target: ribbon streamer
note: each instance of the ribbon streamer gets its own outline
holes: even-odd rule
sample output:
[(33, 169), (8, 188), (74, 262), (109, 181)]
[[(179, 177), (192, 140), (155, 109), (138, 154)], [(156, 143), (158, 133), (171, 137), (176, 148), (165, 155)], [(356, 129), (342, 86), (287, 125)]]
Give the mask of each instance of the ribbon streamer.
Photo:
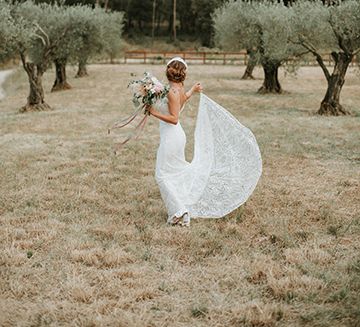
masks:
[(114, 125), (108, 129), (108, 133), (109, 135), (112, 129), (120, 128), (124, 127), (133, 121), (141, 111), (144, 107), (145, 106), (139, 106), (131, 115), (123, 119), (118, 122), (114, 123)]
[[(145, 113), (144, 117), (141, 120), (134, 129), (134, 133), (130, 134), (124, 141), (116, 144), (115, 147), (114, 153), (116, 154), (127, 142), (134, 138), (137, 140), (141, 134), (147, 121), (148, 117), (149, 116)], [(135, 119), (135, 117), (141, 112), (137, 110), (137, 112), (127, 118), (128, 120), (125, 124), (121, 123), (122, 124), (117, 123), (113, 125), (116, 126), (112, 128), (120, 128), (125, 126)]]

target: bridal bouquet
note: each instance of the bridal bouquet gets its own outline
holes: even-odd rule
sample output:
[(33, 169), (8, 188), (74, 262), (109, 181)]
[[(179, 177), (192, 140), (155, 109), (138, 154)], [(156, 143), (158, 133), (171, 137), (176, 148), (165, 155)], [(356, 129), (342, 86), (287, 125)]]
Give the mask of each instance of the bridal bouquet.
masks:
[(144, 74), (144, 78), (140, 80), (135, 80), (129, 83), (128, 87), (132, 89), (133, 93), (133, 103), (136, 108), (141, 107), (144, 109), (144, 114), (150, 114), (147, 108), (152, 105), (157, 101), (164, 98), (168, 94), (169, 90), (169, 85), (165, 86), (156, 78), (146, 71)]
[(166, 97), (169, 91), (170, 87), (169, 85), (164, 85), (156, 78), (146, 71), (143, 78), (138, 80), (134, 80), (129, 83), (128, 88), (130, 88), (133, 94), (132, 98), (132, 102), (136, 110), (129, 116), (115, 123), (112, 127), (108, 129), (108, 134), (113, 129), (117, 128), (121, 128), (126, 126), (132, 122), (141, 112), (145, 115), (136, 126), (132, 134), (128, 135), (128, 137), (122, 142), (118, 144), (118, 149), (134, 137), (136, 139), (140, 136), (141, 132), (146, 124), (147, 118), (150, 114), (149, 110), (149, 106), (151, 106), (160, 100)]

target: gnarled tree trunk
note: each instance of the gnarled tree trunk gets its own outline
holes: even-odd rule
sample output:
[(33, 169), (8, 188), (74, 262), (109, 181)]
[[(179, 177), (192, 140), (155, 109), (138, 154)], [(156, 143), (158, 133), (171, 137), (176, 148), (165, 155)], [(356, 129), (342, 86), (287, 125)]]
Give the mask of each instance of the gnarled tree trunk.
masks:
[(247, 51), (248, 59), (249, 57), (247, 64), (246, 69), (241, 79), (245, 80), (250, 79), (255, 79), (252, 74), (254, 69), (256, 65), (256, 60), (255, 53), (257, 53), (253, 50), (249, 49)]
[(70, 84), (68, 84), (66, 76), (66, 61), (60, 60), (55, 60), (55, 68), (56, 76), (54, 84), (52, 88), (51, 92), (71, 89), (71, 88)]
[(334, 69), (331, 75), (326, 75), (328, 86), (325, 96), (321, 103), (320, 107), (317, 113), (323, 115), (333, 115), (337, 116), (351, 114), (340, 103), (340, 94), (345, 81), (345, 77), (347, 69), (353, 58), (353, 54), (348, 54), (341, 52), (333, 52), (332, 57), (334, 58), (335, 64)]
[(265, 61), (262, 65), (264, 72), (264, 80), (263, 84), (259, 90), (258, 89), (258, 93), (264, 94), (269, 93), (275, 93), (277, 94), (282, 93), (282, 89), (278, 79), (278, 70), (280, 66), (280, 63), (276, 62), (277, 63)]
[(85, 60), (79, 60), (78, 67), (78, 71), (75, 77), (78, 78), (88, 76), (88, 74), (86, 64), (87, 61)]
[(43, 69), (42, 65), (26, 62), (25, 56), (21, 53), (21, 57), (24, 69), (27, 73), (29, 82), (30, 90), (29, 95), (27, 99), (27, 104), (20, 109), (21, 112), (50, 110), (51, 108), (44, 100), (44, 92), (42, 84), (42, 77), (44, 73), (44, 69)]

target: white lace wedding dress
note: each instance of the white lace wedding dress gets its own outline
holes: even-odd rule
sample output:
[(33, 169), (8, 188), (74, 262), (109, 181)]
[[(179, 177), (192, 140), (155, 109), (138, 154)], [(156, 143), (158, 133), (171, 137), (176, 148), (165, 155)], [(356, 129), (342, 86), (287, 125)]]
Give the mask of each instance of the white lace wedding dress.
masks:
[[(179, 217), (188, 212), (192, 218), (220, 218), (231, 212), (246, 201), (255, 188), (262, 171), (262, 163), (260, 151), (253, 133), (222, 107), (205, 95), (201, 94), (199, 107), (195, 130), (194, 147), (194, 156), (191, 162), (186, 161), (184, 152), (186, 141), (186, 136), (179, 122), (175, 125), (160, 121), (160, 144), (157, 152), (156, 169), (155, 177), (160, 189), (161, 195), (168, 212), (168, 222), (175, 216)], [(164, 101), (158, 103), (156, 107), (162, 114), (169, 114), (167, 101), (165, 97)]]

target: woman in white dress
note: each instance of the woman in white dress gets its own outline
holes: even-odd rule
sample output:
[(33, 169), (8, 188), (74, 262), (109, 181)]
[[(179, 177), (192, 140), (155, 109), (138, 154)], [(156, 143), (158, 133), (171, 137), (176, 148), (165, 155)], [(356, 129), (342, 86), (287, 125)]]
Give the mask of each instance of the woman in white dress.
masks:
[(196, 92), (202, 92), (202, 87), (200, 83), (195, 84), (186, 92), (184, 88), (184, 81), (186, 77), (187, 65), (181, 57), (175, 57), (168, 62), (166, 72), (170, 87), (169, 95), (164, 100), (149, 108), (150, 114), (160, 120), (160, 143), (157, 153), (155, 177), (160, 189), (161, 195), (168, 212), (167, 222), (172, 225), (190, 226), (190, 217), (205, 218), (220, 218), (232, 211), (246, 201), (253, 191), (261, 174), (262, 166), (260, 152), (254, 136), (250, 130), (241, 124), (228, 112), (215, 102), (203, 94), (201, 94), (198, 114), (195, 131), (194, 157), (190, 163), (185, 160), (185, 152), (186, 136), (178, 119), (186, 101)]

